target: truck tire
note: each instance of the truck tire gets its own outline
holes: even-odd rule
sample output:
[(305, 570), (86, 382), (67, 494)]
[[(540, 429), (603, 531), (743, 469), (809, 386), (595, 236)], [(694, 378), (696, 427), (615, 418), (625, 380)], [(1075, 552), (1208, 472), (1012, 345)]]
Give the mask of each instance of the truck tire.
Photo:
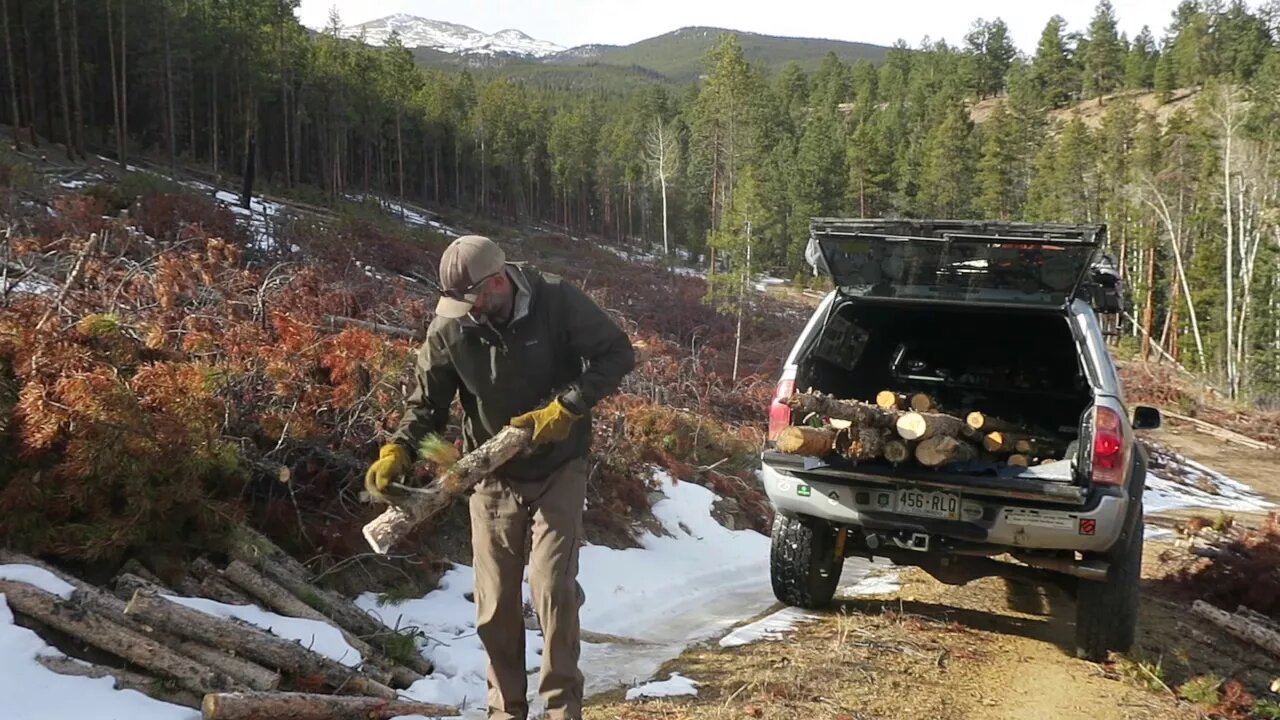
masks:
[(792, 518), (780, 514), (775, 517), (772, 533), (771, 550), (771, 577), (774, 594), (779, 601), (787, 605), (807, 609), (820, 609), (830, 604), (839, 581), (844, 559), (835, 557), (835, 530), (827, 523), (819, 520)]
[(1108, 651), (1127, 652), (1134, 643), (1139, 609), (1141, 572), (1144, 538), (1143, 512), (1140, 508), (1127, 534), (1108, 555), (1110, 566), (1107, 580), (1103, 582), (1080, 580), (1077, 601), (1076, 637), (1076, 656), (1093, 662), (1106, 661)]

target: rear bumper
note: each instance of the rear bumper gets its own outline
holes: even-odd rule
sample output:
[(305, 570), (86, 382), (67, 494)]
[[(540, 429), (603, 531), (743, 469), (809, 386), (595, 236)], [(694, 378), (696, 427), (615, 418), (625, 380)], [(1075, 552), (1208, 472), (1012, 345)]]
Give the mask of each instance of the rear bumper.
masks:
[[(766, 493), (777, 510), (783, 514), (810, 516), (870, 530), (904, 530), (972, 542), (1015, 548), (1104, 552), (1118, 540), (1126, 520), (1129, 502), (1125, 495), (1102, 495), (1086, 503), (1081, 492), (1076, 502), (1047, 497), (1043, 491), (1061, 493), (1064, 489), (1041, 484), (1039, 496), (1029, 488), (1019, 488), (1011, 497), (1012, 487), (1001, 490), (932, 482), (933, 487), (905, 478), (899, 484), (885, 478), (836, 477), (778, 467), (766, 460), (761, 471)], [(943, 520), (921, 518), (894, 512), (892, 494), (898, 486), (959, 493), (963, 504), (962, 520)]]

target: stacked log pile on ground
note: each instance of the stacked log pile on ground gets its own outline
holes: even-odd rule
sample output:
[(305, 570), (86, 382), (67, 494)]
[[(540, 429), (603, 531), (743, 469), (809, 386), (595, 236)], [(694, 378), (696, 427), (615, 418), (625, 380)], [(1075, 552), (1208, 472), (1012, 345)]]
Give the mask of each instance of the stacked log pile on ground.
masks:
[(391, 629), (338, 594), (316, 586), (302, 566), (260, 534), (241, 527), (227, 562), (216, 564), (207, 559), (192, 564), (192, 574), (173, 586), (214, 587), (217, 598), (248, 599), (282, 615), (330, 624), (360, 654), (359, 663), (343, 664), (305, 645), (240, 620), (206, 614), (173, 600), (180, 596), (140, 563), (129, 562), (114, 579), (114, 595), (41, 561), (0, 549), (0, 564), (20, 564), (42, 568), (71, 587), (61, 594), (15, 580), (0, 580), (0, 592), (15, 613), (70, 636), (117, 659), (129, 670), (67, 658), (52, 658), (44, 665), (58, 674), (115, 678), (116, 687), (137, 689), (158, 698), (196, 708), (203, 706), (206, 718), (272, 717), (287, 718), (383, 717), (377, 713), (451, 715), (457, 711), (400, 701), (396, 688), (406, 688), (433, 671), (430, 663), (416, 651), (414, 637)]
[(999, 464), (1025, 466), (1061, 460), (1066, 456), (1066, 444), (1018, 424), (977, 410), (958, 415), (943, 411), (935, 399), (924, 393), (908, 393), (886, 390), (877, 394), (875, 403), (839, 398), (816, 391), (794, 394), (786, 402), (803, 422), (783, 430), (776, 439), (776, 450), (784, 453), (817, 457), (838, 456), (857, 461), (886, 460), (895, 464), (912, 461), (924, 467), (935, 468), (978, 460)]

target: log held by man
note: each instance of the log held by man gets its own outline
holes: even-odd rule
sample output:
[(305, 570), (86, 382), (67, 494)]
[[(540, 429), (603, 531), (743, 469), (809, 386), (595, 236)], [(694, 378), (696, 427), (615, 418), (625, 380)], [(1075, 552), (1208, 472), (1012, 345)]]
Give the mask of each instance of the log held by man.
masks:
[(379, 554), (386, 554), (417, 525), (439, 513), (451, 503), (454, 497), (467, 491), (483, 478), (490, 475), (509, 460), (530, 446), (533, 433), (532, 429), (507, 426), (474, 450), (461, 458), (444, 476), (420, 491), (402, 490), (392, 506), (364, 527), (363, 534), (372, 549)]

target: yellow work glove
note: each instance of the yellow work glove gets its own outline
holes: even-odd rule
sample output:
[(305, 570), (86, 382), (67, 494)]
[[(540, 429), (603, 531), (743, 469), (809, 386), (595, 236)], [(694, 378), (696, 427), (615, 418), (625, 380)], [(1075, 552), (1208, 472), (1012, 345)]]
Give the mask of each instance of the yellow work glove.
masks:
[(370, 495), (378, 499), (385, 499), (385, 493), (391, 482), (401, 479), (409, 470), (412, 464), (409, 452), (404, 446), (394, 443), (390, 443), (383, 446), (380, 450), (379, 459), (371, 464), (366, 474), (365, 486)]
[(557, 398), (544, 407), (513, 418), (509, 424), (515, 427), (533, 427), (532, 445), (538, 445), (563, 441), (568, 438), (573, 424), (580, 416), (567, 409)]

